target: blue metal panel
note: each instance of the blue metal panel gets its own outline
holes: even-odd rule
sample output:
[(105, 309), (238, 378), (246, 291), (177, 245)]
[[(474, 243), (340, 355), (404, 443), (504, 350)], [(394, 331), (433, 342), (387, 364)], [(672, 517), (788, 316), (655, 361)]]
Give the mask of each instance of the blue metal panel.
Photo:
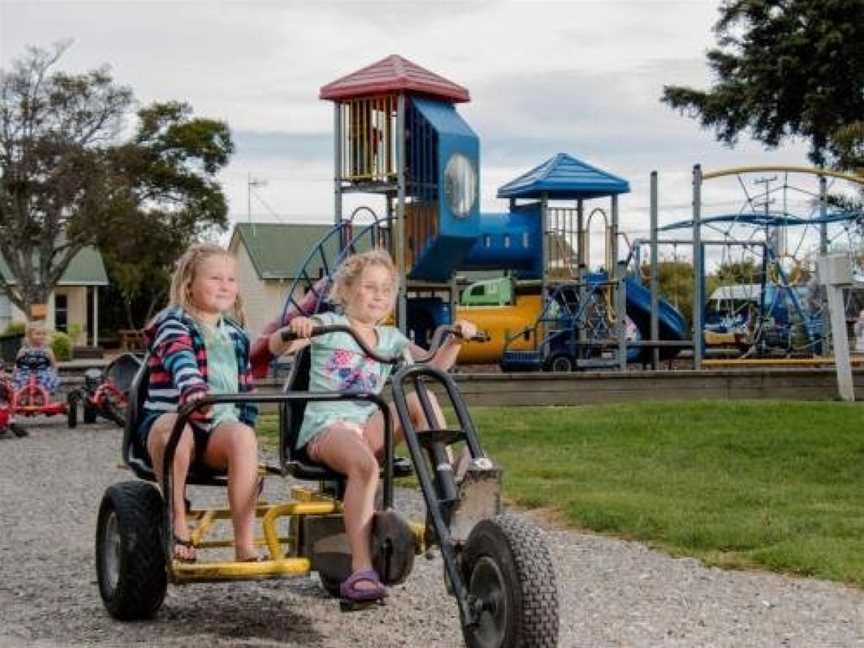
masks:
[(539, 166), (499, 188), (497, 194), (498, 198), (540, 198), (545, 193), (549, 199), (585, 199), (622, 194), (630, 192), (629, 183), (625, 180), (563, 153), (559, 153)]
[(409, 278), (413, 279), (431, 281), (448, 281), (456, 268), (460, 267), (462, 262), (476, 242), (476, 237), (456, 237), (439, 235), (428, 245), (410, 273)]
[(410, 98), (414, 105), (436, 130), (440, 134), (444, 134), (478, 139), (476, 134), (460, 116), (452, 104), (415, 97)]
[(520, 278), (539, 278), (541, 274), (542, 250), (541, 222), (539, 205), (535, 204), (523, 207), (508, 213), (485, 213), (480, 215), (480, 234), (468, 257), (458, 268), (463, 269), (496, 269), (501, 268), (516, 271)]
[[(464, 237), (477, 235), (479, 231), (478, 226), (480, 177), (479, 168), (479, 139), (451, 104), (416, 98), (413, 101), (416, 108), (436, 131), (438, 142), (438, 178), (439, 232), (444, 236)], [(457, 217), (449, 208), (445, 194), (445, 169), (452, 156), (458, 153), (464, 155), (472, 164), (476, 178), (476, 194), (471, 209), (464, 217)]]
[[(438, 236), (427, 244), (425, 249), (421, 250), (410, 277), (416, 279), (435, 281), (446, 281), (468, 253), (476, 241), (479, 230), (479, 139), (451, 104), (420, 98), (411, 98), (413, 106), (434, 131), (437, 144), (437, 154), (435, 175), (437, 182)], [(474, 200), (466, 216), (458, 217), (450, 209), (445, 194), (445, 169), (452, 156), (457, 153), (464, 155), (472, 166), (477, 180)]]

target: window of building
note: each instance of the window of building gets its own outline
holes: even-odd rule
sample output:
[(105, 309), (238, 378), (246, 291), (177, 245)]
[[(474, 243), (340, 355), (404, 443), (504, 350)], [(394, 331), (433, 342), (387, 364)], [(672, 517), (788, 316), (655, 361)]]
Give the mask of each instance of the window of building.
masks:
[(54, 328), (58, 331), (67, 332), (68, 326), (68, 296), (64, 294), (55, 294), (55, 317)]

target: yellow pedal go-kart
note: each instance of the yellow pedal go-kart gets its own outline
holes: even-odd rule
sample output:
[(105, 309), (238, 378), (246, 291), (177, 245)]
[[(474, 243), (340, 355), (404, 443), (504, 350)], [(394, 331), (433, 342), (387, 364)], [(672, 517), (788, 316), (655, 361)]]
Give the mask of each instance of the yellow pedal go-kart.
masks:
[[(325, 400), (365, 400), (388, 412), (387, 404), (376, 394), (308, 392), (309, 348), (299, 351), (283, 393), (270, 395), (235, 394), (207, 397), (182, 408), (165, 452), (161, 493), (134, 433), (148, 382), (146, 361), (131, 386), (123, 446), (124, 463), (141, 479), (114, 484), (105, 491), (99, 511), (96, 538), (96, 563), (99, 588), (105, 607), (112, 616), (121, 620), (149, 619), (161, 608), (169, 581), (175, 584), (268, 578), (317, 572), (326, 591), (338, 598), (340, 583), (351, 574), (351, 559), (344, 530), (341, 502), (345, 480), (342, 475), (313, 462), (294, 446), (307, 402)], [(520, 518), (500, 511), (501, 471), (485, 456), (465, 403), (454, 381), (447, 373), (424, 364), (455, 329), (443, 326), (436, 330), (428, 357), (408, 364), (403, 358), (383, 358), (367, 347), (347, 326), (316, 327), (314, 335), (340, 331), (351, 334), (369, 358), (396, 365), (392, 380), (392, 394), (410, 455), (410, 463), (394, 461), (393, 434), (388, 416), (384, 415), (386, 449), (380, 506), (375, 514), (372, 537), (374, 566), (384, 584), (401, 584), (412, 571), (414, 558), (437, 546), (442, 553), (447, 591), (456, 599), (466, 645), (472, 648), (545, 648), (558, 645), (558, 598), (552, 562), (541, 531)], [(171, 483), (171, 465), (182, 430), (193, 411), (219, 402), (278, 403), (280, 425), (279, 466), (261, 466), (262, 477), (287, 477), (319, 483), (317, 488), (294, 487), (291, 502), (262, 503), (256, 508), (262, 532), (257, 542), (267, 548), (268, 559), (260, 562), (204, 561), (203, 550), (233, 546), (231, 540), (207, 538), (217, 520), (230, 520), (229, 509), (190, 510), (193, 543), (200, 553), (194, 564), (169, 559), (173, 545), (171, 492), (180, 485)], [(415, 390), (428, 421), (434, 421), (428, 390), (434, 383), (449, 400), (459, 427), (418, 432), (410, 419), (405, 390)], [(393, 507), (393, 477), (410, 473), (413, 466), (427, 509), (426, 524), (408, 523)], [(473, 458), (463, 478), (457, 483), (446, 448), (463, 442)], [(187, 484), (225, 486), (228, 477), (193, 466)]]

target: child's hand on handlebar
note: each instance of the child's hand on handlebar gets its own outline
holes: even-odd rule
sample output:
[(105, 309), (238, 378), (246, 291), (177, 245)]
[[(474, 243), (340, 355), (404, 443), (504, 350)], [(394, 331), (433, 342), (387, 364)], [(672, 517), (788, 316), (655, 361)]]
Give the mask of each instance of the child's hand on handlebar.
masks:
[[(305, 339), (310, 337), (315, 324), (310, 318), (302, 317), (295, 317), (289, 325), (278, 329), (269, 336), (268, 343), (268, 347), (271, 355), (277, 356), (295, 351), (295, 340), (300, 339)], [(291, 336), (285, 336), (287, 332)]]
[(296, 317), (291, 322), (288, 327), (295, 335), (299, 339), (305, 339), (311, 337), (316, 324), (311, 318), (303, 317)]
[[(192, 413), (189, 418), (192, 420), (205, 422), (212, 418), (213, 414), (213, 408), (212, 405), (197, 410)], [(197, 401), (210, 395), (209, 390), (199, 390), (189, 395), (184, 404), (189, 404)]]

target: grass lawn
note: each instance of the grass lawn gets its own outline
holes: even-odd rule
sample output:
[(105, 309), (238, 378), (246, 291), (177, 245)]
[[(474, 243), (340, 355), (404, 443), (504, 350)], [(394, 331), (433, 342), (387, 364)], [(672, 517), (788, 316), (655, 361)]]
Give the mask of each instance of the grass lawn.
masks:
[[(505, 496), (519, 506), (555, 509), (564, 522), (575, 527), (642, 541), (676, 555), (695, 556), (710, 564), (741, 568), (754, 567), (837, 580), (864, 587), (864, 408), (842, 403), (741, 402), (707, 401), (570, 407), (509, 408), (472, 408), (472, 414), (488, 454), (505, 468)], [(275, 428), (272, 417), (262, 430)]]

